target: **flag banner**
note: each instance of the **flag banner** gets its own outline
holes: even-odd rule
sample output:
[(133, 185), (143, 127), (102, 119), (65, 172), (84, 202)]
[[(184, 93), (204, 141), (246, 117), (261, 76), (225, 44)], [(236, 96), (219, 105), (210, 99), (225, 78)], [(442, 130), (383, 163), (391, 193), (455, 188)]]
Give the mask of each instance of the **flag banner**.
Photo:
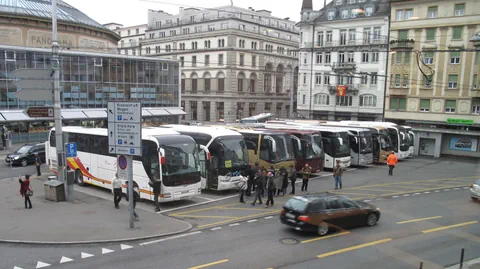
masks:
[(347, 88), (344, 84), (343, 86), (337, 86), (337, 96), (346, 96), (347, 94)]

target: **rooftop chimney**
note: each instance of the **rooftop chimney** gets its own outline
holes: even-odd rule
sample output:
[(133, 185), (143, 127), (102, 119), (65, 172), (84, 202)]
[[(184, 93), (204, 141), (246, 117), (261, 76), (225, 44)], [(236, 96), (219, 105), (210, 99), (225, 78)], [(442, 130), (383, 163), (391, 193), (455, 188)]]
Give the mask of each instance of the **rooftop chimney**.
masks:
[(312, 0), (303, 0), (302, 6), (301, 10), (302, 12), (308, 10), (313, 10), (313, 7)]

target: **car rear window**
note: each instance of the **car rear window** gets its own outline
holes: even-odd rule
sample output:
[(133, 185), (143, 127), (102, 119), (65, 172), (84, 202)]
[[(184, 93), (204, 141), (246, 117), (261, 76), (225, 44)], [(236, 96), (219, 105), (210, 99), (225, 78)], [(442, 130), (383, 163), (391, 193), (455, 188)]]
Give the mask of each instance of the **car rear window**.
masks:
[(299, 212), (305, 212), (305, 210), (308, 204), (307, 201), (295, 198), (292, 198), (285, 203), (284, 207)]

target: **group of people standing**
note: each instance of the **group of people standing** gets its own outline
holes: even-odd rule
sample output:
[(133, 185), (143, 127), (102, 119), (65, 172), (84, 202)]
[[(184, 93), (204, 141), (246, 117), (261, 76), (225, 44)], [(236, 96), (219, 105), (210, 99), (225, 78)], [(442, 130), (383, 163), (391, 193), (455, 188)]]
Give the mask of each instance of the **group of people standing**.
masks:
[[(255, 165), (250, 167), (249, 171), (247, 171), (239, 182), (240, 194), (240, 203), (245, 203), (244, 196), (251, 196), (253, 191), (255, 192), (255, 197), (252, 203), (254, 207), (258, 199), (259, 204), (262, 204), (262, 197), (268, 196), (265, 207), (273, 206), (274, 202), (273, 197), (282, 195), (284, 197), (287, 193), (287, 189), (290, 182), (292, 189), (291, 194), (295, 194), (295, 183), (297, 179), (297, 171), (292, 164), (289, 169), (282, 168), (277, 171), (272, 167), (266, 169), (263, 167), (259, 167), (259, 163), (255, 163)], [(302, 191), (307, 191), (308, 187), (308, 181), (311, 175), (311, 168), (307, 163), (302, 170)]]

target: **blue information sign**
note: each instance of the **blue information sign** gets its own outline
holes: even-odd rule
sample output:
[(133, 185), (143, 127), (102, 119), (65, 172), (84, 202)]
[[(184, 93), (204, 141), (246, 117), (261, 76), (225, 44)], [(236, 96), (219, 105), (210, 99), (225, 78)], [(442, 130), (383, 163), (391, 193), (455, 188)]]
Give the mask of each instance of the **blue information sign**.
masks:
[(67, 143), (67, 157), (69, 158), (73, 157), (77, 157), (77, 148), (76, 143)]

